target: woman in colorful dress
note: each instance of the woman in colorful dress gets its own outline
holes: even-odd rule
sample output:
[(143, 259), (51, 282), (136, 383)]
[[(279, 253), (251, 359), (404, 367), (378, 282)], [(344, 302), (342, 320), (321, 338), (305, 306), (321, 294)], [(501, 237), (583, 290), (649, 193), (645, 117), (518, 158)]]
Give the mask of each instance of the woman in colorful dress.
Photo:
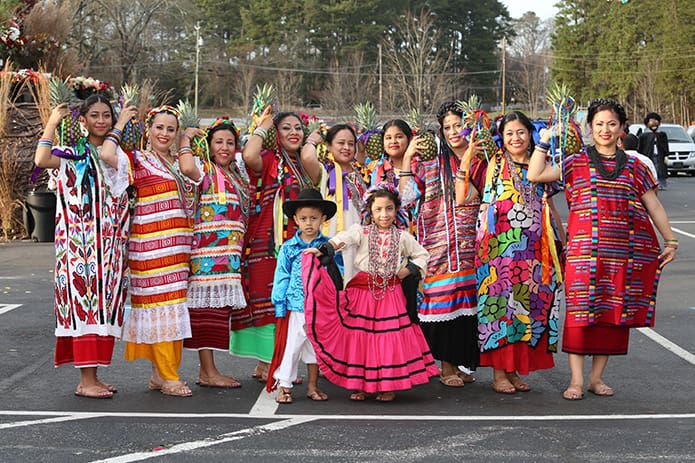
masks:
[[(459, 370), (458, 365), (464, 366), (468, 371), (476, 370), (479, 360), (476, 308), (476, 275), (474, 263), (475, 233), (480, 199), (457, 206), (455, 194), (455, 174), (462, 158), (468, 147), (468, 143), (462, 135), (462, 113), (455, 102), (447, 102), (440, 107), (437, 116), (441, 128), (439, 135), (442, 141), (439, 155), (431, 160), (423, 161), (417, 157), (423, 137), (414, 137), (405, 154), (402, 162), (409, 166), (414, 157), (412, 176), (408, 176), (405, 171), (401, 171), (401, 186), (410, 181), (419, 192), (419, 198), (412, 212), (417, 225), (416, 235), (419, 242), (431, 254), (423, 284), (424, 297), (418, 312), (420, 325), (435, 359), (441, 360), (440, 382), (446, 386), (461, 387), (467, 382), (476, 381), (472, 375)], [(485, 169), (484, 163), (477, 163), (472, 179), (473, 187), (482, 190)]]
[(529, 158), (533, 145), (533, 123), (522, 113), (514, 110), (502, 119), (499, 129), (504, 145), (490, 161), (486, 173), (476, 244), (476, 256), (479, 335), (481, 366), (492, 366), (494, 377), (492, 387), (498, 393), (511, 394), (530, 390), (530, 386), (519, 377), (532, 371), (553, 368), (553, 353), (557, 350), (559, 309), (562, 279), (560, 234), (551, 211), (551, 196), (559, 191), (557, 184), (540, 184), (529, 181), (527, 175)]
[[(365, 225), (357, 224), (331, 238), (327, 245), (307, 250), (301, 264), (305, 281), (305, 314), (307, 322), (307, 335), (313, 344), (321, 370), (330, 382), (353, 391), (349, 400), (364, 401), (368, 393), (377, 393), (376, 400), (388, 402), (395, 400), (395, 391), (409, 389), (416, 385), (424, 384), (439, 372), (420, 327), (411, 321), (406, 308), (406, 297), (401, 289), (400, 280), (413, 273), (424, 273), (427, 266), (428, 253), (412, 235), (396, 226), (396, 219), (401, 207), (398, 190), (386, 182), (369, 188), (365, 200)], [(347, 283), (345, 291), (338, 291), (325, 268), (319, 266), (314, 256), (338, 250), (344, 247), (357, 247), (355, 265), (359, 272)]]
[[(301, 164), (300, 152), (304, 139), (304, 131), (301, 117), (291, 112), (282, 112), (271, 118), (269, 114), (270, 108), (266, 108), (243, 150), (243, 157), (249, 177), (251, 203), (245, 245), (245, 257), (242, 262), (247, 290), (247, 308), (232, 313), (231, 353), (240, 356), (259, 360), (253, 375), (263, 382), (267, 380), (268, 368), (273, 356), (275, 329), (275, 310), (270, 299), (277, 252), (282, 243), (293, 236), (297, 229), (293, 220), (282, 213), (282, 202), (295, 199), (300, 190), (314, 186)], [(263, 142), (272, 126), (276, 126), (277, 142), (273, 149), (263, 149)]]
[[(626, 355), (628, 350), (630, 327), (654, 326), (656, 294), (660, 274), (664, 266), (675, 259), (678, 245), (664, 209), (656, 194), (657, 181), (643, 163), (618, 148), (618, 140), (627, 120), (624, 107), (612, 99), (599, 99), (591, 102), (587, 112), (587, 119), (595, 144), (564, 160), (561, 169), (546, 161), (551, 131), (544, 133), (532, 156), (528, 175), (531, 180), (539, 182), (554, 182), (563, 177), (569, 210), (566, 276), (566, 315), (563, 332), (563, 351), (568, 353), (571, 375), (569, 387), (562, 393), (565, 400), (583, 399), (584, 383), (583, 371), (585, 354), (593, 357), (587, 390), (601, 396), (613, 396), (614, 390), (603, 382), (603, 374), (610, 355)], [(654, 228), (654, 224), (664, 239), (664, 248), (660, 246)]]
[[(200, 365), (196, 384), (205, 387), (234, 388), (242, 386), (236, 378), (222, 374), (215, 365), (213, 350), (229, 352), (231, 315), (233, 311), (243, 309), (246, 305), (242, 281), (241, 260), (248, 216), (249, 198), (248, 185), (241, 173), (235, 157), (240, 146), (238, 133), (230, 118), (218, 118), (201, 134), (194, 129), (185, 131), (190, 136), (205, 136), (210, 150), (210, 160), (203, 163), (204, 172), (199, 190), (199, 201), (196, 213), (191, 258), (191, 275), (188, 283), (187, 302), (191, 323), (192, 337), (184, 340), (184, 348), (198, 351)], [(190, 155), (180, 159), (182, 172), (197, 181), (198, 167)], [(190, 150), (190, 139), (184, 136), (180, 151)]]
[(126, 190), (128, 186), (127, 156), (121, 151), (113, 151), (122, 169), (116, 170), (99, 161), (98, 154), (114, 121), (114, 113), (109, 101), (101, 95), (92, 95), (85, 100), (80, 109), (80, 122), (87, 131), (87, 137), (78, 139), (75, 146), (53, 146), (53, 137), (62, 118), (70, 114), (66, 104), (60, 105), (52, 112), (36, 149), (35, 162), (38, 167), (57, 170), (57, 198), (55, 240), (56, 258), (55, 285), (56, 347), (54, 363), (56, 367), (71, 363), (80, 370), (80, 381), (74, 393), (79, 396), (101, 399), (111, 398), (117, 389), (97, 378), (97, 367), (110, 365), (115, 341), (121, 334), (127, 290), (127, 276), (126, 255), (130, 216)]
[[(317, 157), (317, 145), (320, 141), (320, 134), (316, 132), (310, 135), (301, 151), (302, 163), (312, 181), (317, 184), (320, 182), (320, 189), (327, 200), (334, 201), (338, 207), (337, 213), (329, 220), (324, 223), (322, 233), (329, 237), (352, 226), (361, 222), (361, 213), (363, 209), (363, 197), (368, 187), (367, 182), (369, 178), (367, 169), (355, 160), (357, 139), (354, 129), (349, 124), (339, 124), (330, 128), (326, 135), (327, 155), (325, 160), (322, 164)], [(355, 274), (354, 264), (355, 249), (346, 249), (341, 255), (340, 264), (343, 269), (343, 275), (344, 281), (349, 281)]]
[[(182, 397), (192, 396), (192, 392), (185, 382), (181, 380), (178, 371), (181, 360), (183, 339), (191, 337), (190, 318), (186, 303), (196, 196), (194, 181), (182, 174), (179, 165), (180, 157), (192, 157), (191, 149), (173, 152), (172, 147), (179, 134), (178, 110), (169, 106), (161, 106), (151, 110), (145, 118), (147, 149), (133, 151), (132, 172), (137, 196), (128, 253), (131, 276), (131, 311), (124, 326), (125, 360), (148, 359), (153, 365), (148, 387), (153, 390), (160, 390), (163, 394)], [(122, 112), (112, 133), (117, 138), (133, 114), (127, 106)], [(102, 152), (102, 159), (113, 165), (112, 150)]]

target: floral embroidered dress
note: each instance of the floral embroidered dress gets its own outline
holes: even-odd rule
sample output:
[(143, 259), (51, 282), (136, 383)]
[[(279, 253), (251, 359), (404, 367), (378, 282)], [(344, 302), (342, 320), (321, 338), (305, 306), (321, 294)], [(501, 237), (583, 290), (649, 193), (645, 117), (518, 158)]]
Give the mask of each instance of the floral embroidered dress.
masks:
[[(660, 273), (659, 262), (660, 246), (648, 214), (640, 199), (647, 191), (657, 186), (656, 180), (646, 167), (632, 156), (628, 156), (626, 165), (615, 179), (609, 180), (602, 177), (583, 151), (565, 161), (564, 168), (567, 201), (569, 206), (568, 229), (566, 308), (562, 350), (570, 353), (612, 355), (627, 353), (630, 327), (654, 326), (656, 296)], [(607, 169), (613, 171), (617, 161), (607, 159), (602, 161)]]
[(212, 349), (228, 351), (229, 345), (231, 311), (245, 308), (246, 302), (242, 281), (241, 262), (246, 225), (248, 218), (249, 196), (248, 187), (236, 163), (232, 162), (229, 169), (224, 169), (211, 162), (206, 162), (204, 166), (205, 174), (201, 182), (198, 207), (196, 214), (191, 255), (191, 273), (188, 284), (187, 303), (191, 320), (192, 337), (184, 340), (184, 347), (190, 349)]
[(557, 192), (557, 185), (533, 184), (526, 179), (527, 165), (513, 162), (507, 153), (500, 151), (490, 162), (487, 172), (476, 243), (476, 259), (478, 294), (479, 341), (481, 352), (481, 365), (526, 374), (530, 371), (553, 367), (552, 352), (556, 352), (558, 339), (558, 320), (562, 277), (559, 246), (555, 226), (544, 198)]
[[(472, 369), (478, 366), (479, 354), (477, 338), (477, 320), (476, 273), (474, 264), (476, 223), (479, 209), (479, 201), (463, 206), (455, 206), (454, 174), (459, 163), (454, 155), (443, 153), (433, 160), (418, 162), (413, 174), (419, 189), (419, 199), (413, 211), (417, 227), (416, 234), (418, 241), (430, 254), (427, 271), (423, 284), (424, 297), (418, 312), (421, 327), (435, 358)], [(479, 192), (483, 190), (485, 163), (476, 159), (471, 168), (471, 183)]]
[(54, 308), (56, 319), (55, 334), (56, 338), (55, 366), (72, 363), (78, 368), (110, 365), (115, 337), (121, 337), (128, 280), (128, 270), (125, 262), (130, 221), (130, 213), (127, 193), (128, 181), (128, 158), (122, 151), (118, 150), (120, 167), (117, 171), (98, 159), (98, 149), (83, 139), (74, 147), (57, 146), (51, 150), (67, 154), (70, 159), (61, 158), (60, 167), (54, 172), (57, 179), (57, 198), (55, 240), (56, 259)]

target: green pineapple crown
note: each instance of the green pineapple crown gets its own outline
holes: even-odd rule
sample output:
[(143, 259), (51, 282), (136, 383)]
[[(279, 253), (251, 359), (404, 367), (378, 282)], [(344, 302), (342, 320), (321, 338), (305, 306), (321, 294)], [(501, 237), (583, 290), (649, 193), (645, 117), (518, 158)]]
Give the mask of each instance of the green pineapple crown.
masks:
[(367, 102), (355, 105), (353, 108), (356, 114), (356, 123), (362, 130), (367, 131), (372, 131), (378, 129), (378, 124), (376, 114), (376, 110), (373, 104), (367, 101)]
[(420, 134), (425, 131), (425, 119), (423, 115), (416, 109), (411, 109), (407, 115), (407, 121), (411, 127), (416, 133)]
[(74, 104), (78, 102), (78, 100), (73, 89), (68, 85), (69, 78), (64, 80), (54, 75), (49, 81), (48, 91), (49, 95), (49, 100), (52, 107), (56, 107), (62, 103)]
[(552, 87), (548, 91), (546, 100), (551, 107), (558, 106), (571, 113), (576, 112), (576, 105), (575, 101), (571, 96), (569, 87), (563, 82), (555, 82)]
[(139, 106), (140, 102), (139, 93), (140, 95), (140, 88), (138, 84), (124, 84), (121, 88), (121, 104), (124, 105), (128, 102), (130, 106), (131, 105)]
[(256, 91), (254, 95), (253, 105), (252, 110), (252, 114), (260, 115), (267, 106), (272, 104), (274, 97), (274, 88), (272, 84), (264, 83), (262, 86), (258, 84), (256, 86)]
[(196, 113), (194, 109), (188, 100), (184, 101), (180, 100), (179, 101), (176, 107), (180, 115), (179, 120), (181, 127), (185, 129), (190, 127), (199, 128), (200, 126), (200, 120)]
[(481, 103), (480, 99), (476, 94), (472, 94), (467, 100), (459, 100), (456, 102), (460, 110), (464, 115), (473, 113), (481, 109)]

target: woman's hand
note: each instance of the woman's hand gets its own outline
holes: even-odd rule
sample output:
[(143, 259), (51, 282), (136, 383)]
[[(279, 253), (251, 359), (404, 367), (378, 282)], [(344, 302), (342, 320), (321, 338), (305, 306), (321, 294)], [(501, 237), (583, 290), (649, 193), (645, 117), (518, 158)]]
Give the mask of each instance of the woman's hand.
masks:
[(663, 251), (659, 256), (660, 263), (659, 268), (663, 268), (669, 263), (675, 260), (677, 248), (670, 246), (666, 246)]
[(313, 144), (314, 146), (322, 142), (323, 141), (323, 137), (320, 130), (318, 129), (309, 134), (309, 135), (306, 140), (307, 145), (308, 144)]
[(138, 111), (138, 107), (134, 105), (130, 105), (128, 100), (124, 106), (121, 111), (114, 127), (119, 130), (123, 130), (126, 124), (132, 119), (137, 116)]
[[(409, 144), (404, 154), (404, 159), (410, 160), (416, 155), (420, 154), (423, 148), (420, 144), (424, 141), (424, 137), (416, 136), (411, 139)], [(407, 165), (409, 166), (409, 162)]]
[(70, 111), (67, 103), (62, 103), (53, 109), (50, 115), (49, 119), (46, 124), (47, 128), (52, 127), (51, 132), (56, 128), (57, 128), (63, 118), (70, 114)]
[(179, 141), (179, 147), (190, 147), (190, 143), (193, 138), (197, 136), (203, 138), (207, 137), (205, 133), (202, 129), (194, 127), (187, 127), (181, 135)]
[(402, 280), (411, 275), (411, 273), (409, 269), (405, 266), (400, 268), (396, 276), (401, 280)]
[(272, 110), (272, 106), (267, 106), (261, 114), (258, 121), (257, 126), (267, 130), (270, 129), (273, 124)]
[(471, 142), (469, 142), (468, 146), (461, 159), (459, 167), (461, 170), (468, 171), (471, 161), (474, 156), (478, 156), (482, 155), (484, 151), (483, 146), (484, 140), (475, 137), (476, 132), (475, 129), (471, 136)]

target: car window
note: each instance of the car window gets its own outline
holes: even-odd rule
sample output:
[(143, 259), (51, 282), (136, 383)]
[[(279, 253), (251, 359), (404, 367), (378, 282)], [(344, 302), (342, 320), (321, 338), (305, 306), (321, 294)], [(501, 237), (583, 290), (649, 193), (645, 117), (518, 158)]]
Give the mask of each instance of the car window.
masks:
[(680, 143), (688, 143), (692, 142), (692, 140), (683, 128), (679, 126), (662, 126), (658, 129), (664, 132), (667, 136), (669, 142)]

